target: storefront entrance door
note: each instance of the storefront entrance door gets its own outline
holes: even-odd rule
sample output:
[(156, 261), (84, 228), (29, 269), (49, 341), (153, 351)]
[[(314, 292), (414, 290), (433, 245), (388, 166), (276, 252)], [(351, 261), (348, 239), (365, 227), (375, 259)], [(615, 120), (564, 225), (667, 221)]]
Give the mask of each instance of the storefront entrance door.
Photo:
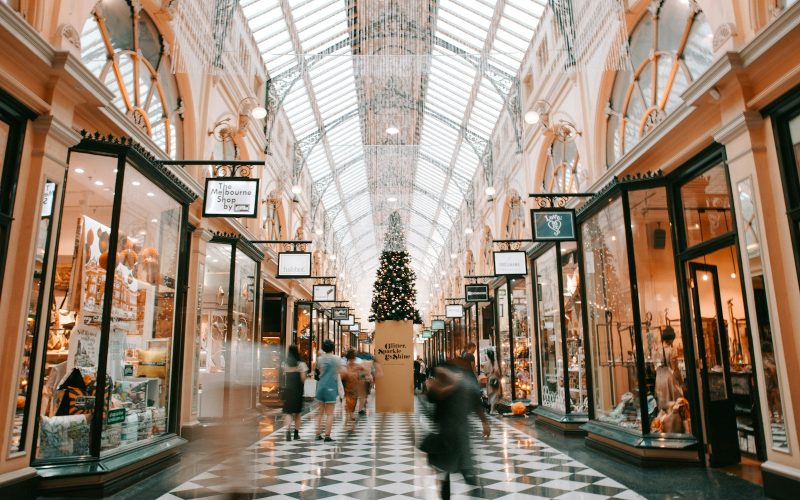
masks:
[(729, 363), (728, 326), (723, 313), (723, 304), (721, 300), (718, 266), (694, 262), (688, 262), (691, 285), (692, 325), (697, 358), (696, 367), (698, 374), (698, 390), (701, 395), (706, 451), (706, 458), (710, 466), (723, 466), (740, 462), (740, 454), (737, 435), (737, 426)]

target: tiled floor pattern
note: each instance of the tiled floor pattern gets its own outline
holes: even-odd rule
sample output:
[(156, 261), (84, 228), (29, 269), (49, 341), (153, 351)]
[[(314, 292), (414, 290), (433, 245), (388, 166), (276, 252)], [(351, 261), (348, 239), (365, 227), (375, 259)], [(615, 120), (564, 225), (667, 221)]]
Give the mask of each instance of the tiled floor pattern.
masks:
[[(360, 417), (355, 433), (349, 435), (343, 432), (341, 415), (338, 411), (334, 434), (337, 442), (326, 444), (314, 440), (313, 414), (304, 423), (300, 440), (287, 442), (282, 431), (276, 432), (243, 451), (238, 457), (224, 462), (180, 485), (160, 498), (164, 499), (215, 498), (237, 498), (313, 499), (317, 498), (368, 499), (401, 498), (438, 499), (438, 484), (436, 472), (428, 466), (426, 456), (415, 447), (431, 427), (427, 418), (419, 408), (415, 414), (372, 414)], [(493, 418), (491, 438), (482, 440), (477, 424), (473, 430), (475, 458), (481, 483), (478, 487), (465, 484), (460, 475), (453, 475), (452, 489), (453, 498), (481, 498), (536, 499), (540, 498), (589, 499), (609, 498), (636, 499), (643, 498), (621, 484), (499, 420)]]

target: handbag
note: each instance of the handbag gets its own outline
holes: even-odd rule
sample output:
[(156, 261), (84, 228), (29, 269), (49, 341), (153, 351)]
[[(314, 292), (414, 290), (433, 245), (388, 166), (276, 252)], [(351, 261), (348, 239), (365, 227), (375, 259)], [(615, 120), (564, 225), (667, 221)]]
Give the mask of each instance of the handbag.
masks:
[(458, 462), (458, 458), (447, 441), (440, 433), (430, 432), (423, 440), (419, 448), (428, 455), (428, 460), (429, 464), (439, 469), (450, 472), (456, 472)]

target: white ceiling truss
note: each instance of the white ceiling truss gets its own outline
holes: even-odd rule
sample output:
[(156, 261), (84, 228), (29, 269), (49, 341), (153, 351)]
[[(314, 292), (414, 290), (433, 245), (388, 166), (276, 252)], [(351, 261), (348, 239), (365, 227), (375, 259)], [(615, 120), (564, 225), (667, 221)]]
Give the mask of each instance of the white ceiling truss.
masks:
[[(548, 0), (241, 0), (241, 5), (270, 76), (267, 86), (267, 153), (277, 114), (285, 113), (296, 140), (293, 149), (292, 179), (295, 183), (305, 167), (312, 177), (312, 222), (334, 232), (353, 271), (374, 269), (382, 246), (385, 219), (392, 210), (399, 210), (404, 220), (413, 265), (418, 272), (431, 273), (455, 225), (461, 226), (460, 208), (466, 199), (468, 208), (474, 205), (472, 182), (478, 169), (490, 185), (493, 181), (492, 133), (503, 110), (509, 115), (515, 134), (502, 145), (521, 152), (521, 101), (518, 71)], [(327, 215), (316, 212), (323, 205)], [(399, 130), (390, 135), (390, 126)]]

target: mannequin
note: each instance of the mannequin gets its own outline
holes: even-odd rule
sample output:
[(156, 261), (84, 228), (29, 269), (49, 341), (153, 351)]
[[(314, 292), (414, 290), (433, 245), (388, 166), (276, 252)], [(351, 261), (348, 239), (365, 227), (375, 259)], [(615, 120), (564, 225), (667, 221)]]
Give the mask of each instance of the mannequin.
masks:
[(656, 372), (655, 393), (659, 410), (668, 410), (677, 399), (683, 396), (683, 382), (678, 365), (677, 353), (673, 345), (676, 335), (674, 329), (668, 325), (661, 332), (661, 346), (654, 346), (653, 355), (656, 366)]

